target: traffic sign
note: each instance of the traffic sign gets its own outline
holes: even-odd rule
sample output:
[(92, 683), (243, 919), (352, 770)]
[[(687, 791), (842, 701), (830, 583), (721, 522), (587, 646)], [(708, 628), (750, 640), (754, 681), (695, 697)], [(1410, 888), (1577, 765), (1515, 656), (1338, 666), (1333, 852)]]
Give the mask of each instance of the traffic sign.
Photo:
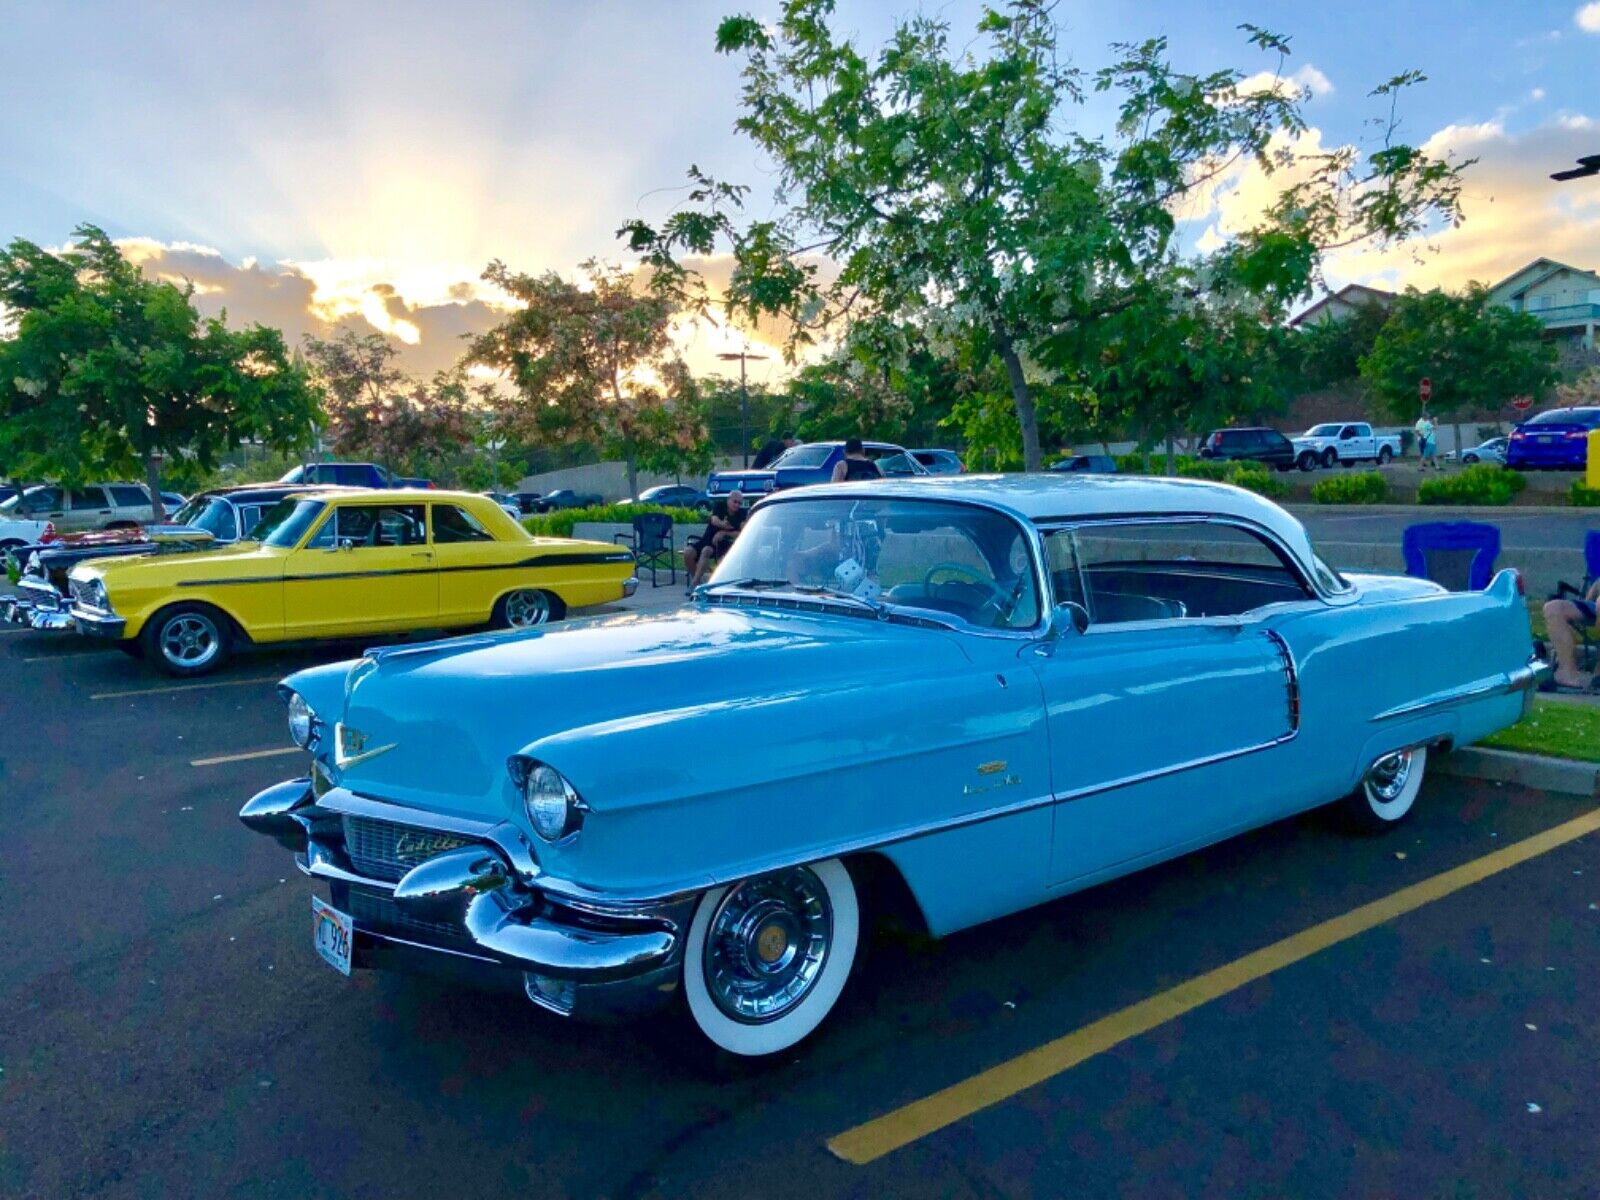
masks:
[(1425, 403), (1431, 398), (1432, 390), (1431, 378), (1423, 377), (1419, 382), (1418, 390), (1420, 399)]
[(1512, 407), (1519, 412), (1526, 411), (1532, 406), (1532, 396), (1520, 395), (1512, 398), (1511, 403)]

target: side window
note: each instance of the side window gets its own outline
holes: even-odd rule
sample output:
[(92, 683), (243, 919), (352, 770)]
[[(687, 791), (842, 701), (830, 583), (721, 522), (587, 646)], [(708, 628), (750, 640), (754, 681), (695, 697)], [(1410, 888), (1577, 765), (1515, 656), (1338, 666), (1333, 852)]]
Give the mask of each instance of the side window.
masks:
[(143, 489), (128, 485), (112, 485), (110, 489), (116, 506), (124, 508), (149, 507), (149, 501)]
[(259, 505), (239, 505), (238, 510), (238, 531), (240, 537), (248, 537), (260, 520), (263, 512)]
[(480, 541), (493, 541), (493, 536), (468, 512), (456, 505), (432, 505), (433, 529), (433, 539), (436, 544), (445, 544)]
[(26, 512), (37, 513), (61, 511), (64, 503), (64, 491), (61, 487), (47, 486), (26, 493), (21, 505)]
[(423, 505), (380, 506), (376, 505), (352, 505), (336, 508), (333, 520), (334, 536), (339, 544), (351, 543), (354, 549), (423, 545), (426, 541)]
[(110, 504), (104, 489), (99, 487), (75, 488), (70, 493), (70, 510), (75, 511), (94, 511), (109, 508)]
[(1361, 431), (1356, 425), (1345, 425), (1341, 431), (1340, 435), (1341, 439), (1349, 439), (1361, 436)]
[(1201, 521), (1177, 521), (1140, 524), (1093, 524), (1051, 533), (1048, 542), (1057, 602), (1072, 600), (1088, 609), (1092, 626), (1241, 615), (1271, 604), (1306, 599), (1310, 595), (1300, 577), (1265, 539), (1238, 527)]

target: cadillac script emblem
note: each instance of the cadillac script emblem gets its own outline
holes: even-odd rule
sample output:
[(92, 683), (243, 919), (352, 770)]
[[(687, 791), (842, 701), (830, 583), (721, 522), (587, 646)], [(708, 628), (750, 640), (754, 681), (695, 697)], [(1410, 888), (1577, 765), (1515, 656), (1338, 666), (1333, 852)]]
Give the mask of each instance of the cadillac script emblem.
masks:
[(336, 726), (336, 738), (335, 745), (337, 766), (344, 768), (371, 759), (394, 748), (395, 742), (368, 749), (369, 736), (364, 732), (339, 722)]

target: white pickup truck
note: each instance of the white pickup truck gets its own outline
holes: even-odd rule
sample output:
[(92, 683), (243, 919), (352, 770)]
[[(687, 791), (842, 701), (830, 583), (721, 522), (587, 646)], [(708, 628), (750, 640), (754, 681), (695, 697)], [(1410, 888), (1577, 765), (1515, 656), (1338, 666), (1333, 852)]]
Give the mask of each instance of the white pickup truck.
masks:
[(1296, 463), (1302, 471), (1311, 471), (1320, 466), (1330, 468), (1339, 463), (1347, 465), (1360, 461), (1375, 461), (1386, 464), (1401, 453), (1400, 435), (1376, 435), (1369, 423), (1354, 423), (1327, 423), (1316, 425), (1292, 440), (1296, 455)]

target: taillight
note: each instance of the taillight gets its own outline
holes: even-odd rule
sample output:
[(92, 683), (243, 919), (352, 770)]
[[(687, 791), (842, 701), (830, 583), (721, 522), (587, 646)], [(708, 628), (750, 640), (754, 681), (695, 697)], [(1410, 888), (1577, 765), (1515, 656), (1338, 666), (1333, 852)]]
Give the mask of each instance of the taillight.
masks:
[(40, 539), (41, 543), (47, 543), (57, 540), (59, 536), (53, 522), (47, 522)]
[(1519, 597), (1525, 597), (1526, 594), (1524, 577), (1519, 569), (1510, 568), (1514, 577), (1517, 593)]
[(1588, 435), (1587, 431), (1580, 430), (1576, 431), (1567, 431), (1564, 436), (1570, 440), (1575, 440), (1586, 439)]

